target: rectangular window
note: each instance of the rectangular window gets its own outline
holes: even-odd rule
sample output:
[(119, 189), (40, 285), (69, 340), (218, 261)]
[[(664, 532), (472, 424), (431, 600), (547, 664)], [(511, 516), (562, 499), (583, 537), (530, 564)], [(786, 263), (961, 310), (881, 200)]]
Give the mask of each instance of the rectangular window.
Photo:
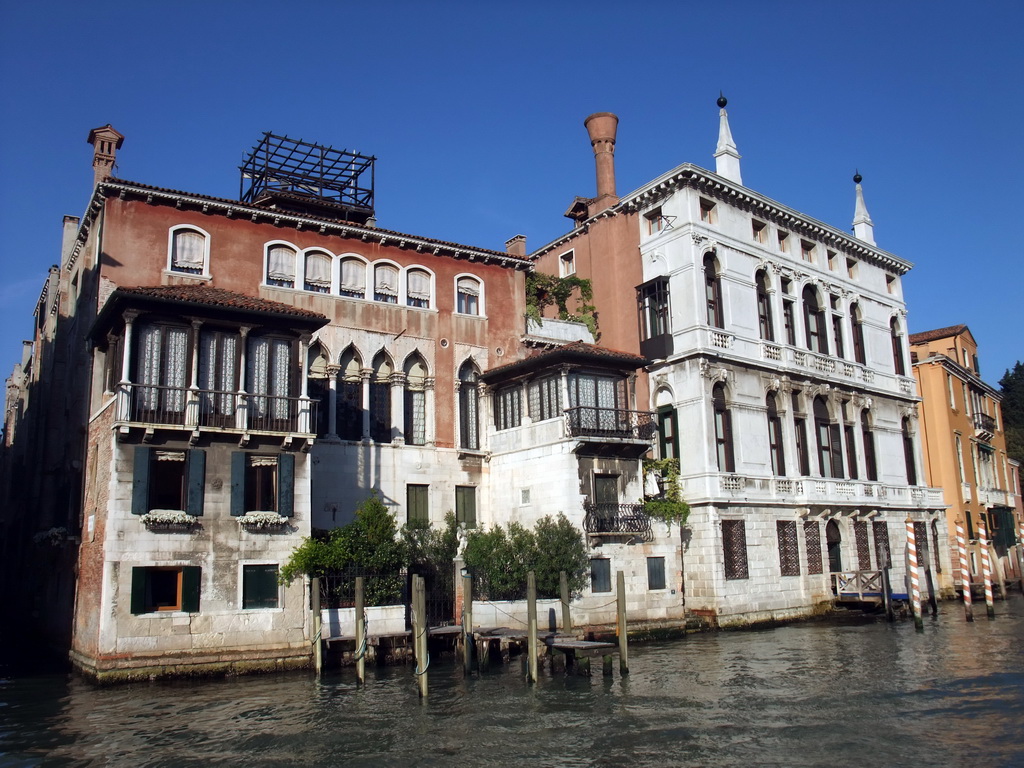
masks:
[(796, 441), (797, 453), (800, 465), (800, 474), (807, 477), (810, 473), (809, 452), (807, 441), (806, 421), (802, 418), (795, 418), (794, 423)]
[(782, 576), (800, 576), (800, 566), (797, 536), (797, 523), (793, 521), (776, 521), (780, 565), (780, 572)]
[(744, 520), (723, 520), (721, 522), (722, 530), (725, 578), (731, 580), (748, 578), (748, 568)]
[(201, 568), (193, 566), (160, 566), (156, 567), (132, 567), (131, 614), (139, 614), (169, 611), (179, 611), (195, 613), (199, 611)]
[(844, 341), (843, 336), (842, 317), (837, 314), (833, 314), (832, 319), (834, 346), (836, 357), (843, 358), (845, 357)]
[(594, 501), (598, 504), (605, 504), (618, 505), (619, 501), (619, 475), (601, 474), (594, 475)]
[(658, 422), (659, 452), (660, 458), (679, 458), (676, 418), (676, 412), (673, 406), (663, 406), (658, 409), (657, 414)]
[(660, 277), (636, 287), (640, 331), (641, 339), (641, 354), (653, 359), (665, 359), (672, 354), (672, 343), (670, 330), (669, 278)]
[(576, 273), (574, 250), (569, 250), (559, 256), (559, 269), (560, 277), (565, 277)]
[(528, 404), (530, 417), (535, 421), (547, 420), (562, 415), (560, 377), (556, 375), (547, 377), (531, 382), (528, 386)]
[(407, 484), (407, 521), (410, 523), (416, 522), (425, 523), (429, 523), (428, 493), (429, 485), (411, 484)]
[(665, 557), (647, 557), (647, 567), (648, 589), (652, 591), (655, 590), (664, 590), (666, 586), (665, 561)]
[(886, 275), (886, 284), (887, 292), (891, 294), (895, 292), (895, 286), (896, 280), (895, 276), (890, 275)]
[(495, 426), (497, 430), (502, 430), (521, 426), (521, 400), (522, 394), (520, 385), (516, 384), (501, 389), (496, 392), (494, 399), (494, 406)]
[(891, 560), (887, 522), (881, 521), (873, 521), (872, 529), (875, 547), (876, 560), (878, 568), (885, 568), (891, 566)]
[(591, 591), (594, 593), (608, 593), (612, 591), (611, 582), (611, 578), (610, 559), (604, 558), (595, 558), (590, 560), (591, 572)]
[(820, 525), (818, 521), (805, 521), (803, 525), (805, 542), (805, 547), (807, 554), (808, 574), (823, 574), (823, 562), (820, 535)]
[(852, 479), (858, 479), (857, 459), (856, 455), (854, 439), (854, 426), (851, 424), (844, 424), (844, 433), (846, 445), (848, 469), (848, 476)]
[(755, 242), (763, 244), (767, 242), (767, 227), (766, 223), (754, 219), (752, 222), (752, 237)]
[(455, 490), (456, 496), (455, 510), (456, 516), (456, 522), (463, 525), (467, 528), (476, 528), (477, 524), (476, 493), (476, 486), (456, 486)]
[(854, 529), (858, 566), (858, 570), (872, 570), (867, 520), (856, 520), (853, 525)]
[(787, 343), (792, 346), (796, 346), (796, 335), (794, 315), (794, 302), (790, 300), (783, 300), (783, 313), (785, 334)]
[(241, 516), (249, 512), (275, 512), (282, 517), (292, 517), (294, 505), (294, 454), (267, 455), (233, 452), (231, 462), (231, 516)]
[(132, 514), (142, 515), (154, 510), (183, 511), (192, 516), (202, 516), (204, 507), (205, 465), (205, 451), (200, 449), (179, 451), (156, 449), (138, 445), (134, 453), (132, 504)]
[(826, 250), (827, 260), (829, 269), (834, 271), (837, 267), (837, 255), (835, 252)]
[(788, 233), (780, 230), (777, 235), (778, 246), (780, 251), (784, 253), (788, 252), (789, 248), (788, 237), (789, 237)]
[(768, 418), (768, 426), (769, 448), (773, 476), (786, 476), (781, 420), (779, 416), (771, 414)]
[(645, 232), (648, 236), (656, 234), (664, 229), (664, 219), (662, 216), (662, 209), (659, 207), (644, 215)]
[(279, 608), (278, 564), (256, 564), (242, 566), (242, 609), (256, 609)]
[(846, 266), (848, 277), (852, 279), (855, 279), (857, 275), (857, 262), (853, 259), (846, 258)]
[(814, 263), (814, 244), (806, 241), (801, 241), (801, 257), (805, 262)]
[(713, 224), (717, 223), (717, 217), (716, 204), (712, 201), (702, 198), (700, 200), (700, 215), (701, 221), (707, 224)]

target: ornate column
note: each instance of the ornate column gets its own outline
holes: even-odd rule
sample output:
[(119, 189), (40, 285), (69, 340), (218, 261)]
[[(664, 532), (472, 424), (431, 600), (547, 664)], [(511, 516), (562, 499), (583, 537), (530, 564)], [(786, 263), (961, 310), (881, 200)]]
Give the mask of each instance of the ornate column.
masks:
[(328, 377), (328, 438), (337, 439), (337, 397), (338, 375), (341, 371), (340, 365), (334, 364), (327, 364), (326, 369)]
[(370, 382), (373, 375), (373, 370), (369, 368), (361, 368), (360, 374), (362, 389), (362, 434), (361, 439), (367, 442), (370, 438)]
[(392, 437), (392, 442), (405, 445), (404, 394), (407, 376), (404, 372), (394, 372), (389, 379), (391, 402), (391, 434), (399, 437)]

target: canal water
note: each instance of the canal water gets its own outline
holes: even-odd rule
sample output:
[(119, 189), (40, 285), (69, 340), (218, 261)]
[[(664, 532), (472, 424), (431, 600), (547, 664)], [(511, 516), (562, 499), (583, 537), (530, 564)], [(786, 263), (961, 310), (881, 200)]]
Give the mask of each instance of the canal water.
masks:
[(632, 645), (629, 677), (545, 677), (533, 688), (524, 683), (519, 663), (466, 679), (455, 660), (437, 661), (430, 667), (430, 700), (419, 702), (410, 667), (368, 670), (368, 685), (357, 689), (352, 671), (335, 671), (318, 680), (307, 673), (97, 688), (65, 674), (16, 677), (0, 680), (0, 766), (461, 766), (989, 766), (1024, 766), (1024, 599), (1017, 595), (997, 604), (997, 619), (987, 621), (983, 604), (975, 624), (964, 623), (962, 610), (950, 602), (918, 633), (911, 622), (849, 620), (798, 624), (768, 630), (709, 633), (670, 642)]

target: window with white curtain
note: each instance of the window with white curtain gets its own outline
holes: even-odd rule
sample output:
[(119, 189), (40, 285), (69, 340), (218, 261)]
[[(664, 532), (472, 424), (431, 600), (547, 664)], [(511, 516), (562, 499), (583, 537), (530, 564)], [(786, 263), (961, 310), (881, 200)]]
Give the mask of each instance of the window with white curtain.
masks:
[(266, 281), (268, 285), (291, 288), (295, 286), (295, 267), (296, 251), (289, 247), (281, 245), (270, 246), (267, 255), (267, 272)]
[(407, 273), (407, 305), (415, 307), (426, 308), (430, 308), (431, 288), (430, 274), (424, 270), (420, 269), (410, 269)]
[(426, 391), (427, 368), (422, 359), (415, 358), (405, 366), (406, 380), (404, 398), (404, 421), (405, 443), (411, 445), (424, 445), (426, 441)]
[(312, 252), (305, 255), (305, 273), (304, 286), (305, 290), (329, 294), (331, 285), (331, 274), (332, 260), (330, 256), (323, 252)]
[(479, 280), (469, 276), (459, 278), (457, 282), (457, 312), (461, 314), (476, 315), (480, 315), (480, 306), (481, 284)]
[(378, 264), (374, 270), (374, 301), (394, 304), (398, 302), (399, 270), (394, 265), (386, 264)]
[(250, 394), (250, 416), (260, 420), (282, 421), (289, 418), (290, 412), (292, 341), (285, 339), (270, 337), (256, 337), (249, 340), (248, 369), (248, 387)]
[(469, 450), (478, 450), (480, 446), (479, 441), (479, 390), (478, 371), (472, 362), (468, 361), (459, 368), (459, 402), (460, 444), (462, 448)]
[(170, 267), (171, 271), (193, 274), (204, 274), (206, 265), (206, 236), (198, 231), (190, 229), (180, 229), (174, 232), (172, 243)]
[(198, 384), (200, 391), (200, 411), (204, 424), (230, 426), (234, 415), (234, 407), (238, 385), (238, 361), (239, 337), (237, 333), (204, 328), (201, 332), (200, 337)]
[(146, 324), (139, 329), (136, 380), (136, 408), (151, 414), (183, 414), (185, 405), (189, 354), (188, 349), (188, 329), (184, 327), (159, 324)]
[(360, 260), (355, 258), (345, 258), (341, 263), (340, 295), (358, 298), (365, 298), (366, 292), (366, 264)]

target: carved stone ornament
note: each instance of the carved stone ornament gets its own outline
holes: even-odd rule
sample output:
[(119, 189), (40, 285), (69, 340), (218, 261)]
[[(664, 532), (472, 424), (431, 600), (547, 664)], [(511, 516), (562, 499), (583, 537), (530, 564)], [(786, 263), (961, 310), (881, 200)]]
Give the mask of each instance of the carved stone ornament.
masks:
[(706, 361), (700, 363), (700, 372), (702, 377), (708, 379), (713, 382), (726, 382), (728, 378), (728, 369), (717, 367)]
[(782, 382), (780, 378), (776, 376), (765, 378), (765, 392), (777, 392), (781, 389)]

